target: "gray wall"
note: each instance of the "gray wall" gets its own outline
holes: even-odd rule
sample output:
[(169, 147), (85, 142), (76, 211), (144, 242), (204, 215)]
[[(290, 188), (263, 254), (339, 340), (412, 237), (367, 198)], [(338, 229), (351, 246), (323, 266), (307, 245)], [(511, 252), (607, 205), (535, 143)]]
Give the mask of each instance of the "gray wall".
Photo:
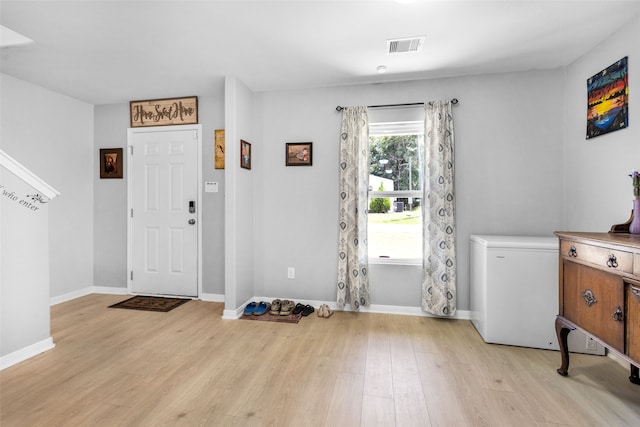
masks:
[[(204, 179), (220, 182), (221, 194), (204, 193), (204, 293), (225, 294), (227, 310), (236, 308), (254, 296), (330, 301), (335, 299), (337, 220), (338, 139), (340, 116), (335, 110), (335, 105), (365, 105), (412, 102), (458, 97), (461, 103), (455, 107), (459, 277), (459, 309), (466, 310), (469, 306), (468, 237), (472, 233), (496, 234), (550, 235), (563, 227), (562, 103), (552, 101), (562, 92), (563, 70), (552, 70), (371, 85), (360, 85), (312, 90), (253, 93), (237, 79), (227, 79), (223, 97), (199, 97), (204, 134)], [(107, 193), (113, 184), (97, 181), (96, 186), (95, 236), (106, 230), (118, 230), (115, 236), (96, 239), (96, 276), (114, 279), (98, 283), (104, 286), (126, 286), (126, 213), (126, 195)], [(372, 298), (374, 304), (419, 307), (420, 267), (376, 265), (371, 270)], [(126, 127), (127, 105), (96, 107), (96, 148), (123, 136), (110, 136), (119, 127)], [(310, 141), (314, 143), (312, 167), (285, 167), (284, 162), (285, 142)], [(224, 127), (226, 131), (226, 167), (225, 172), (213, 170), (213, 130)], [(253, 166), (251, 172), (239, 168), (239, 139), (252, 142)], [(114, 195), (119, 201), (121, 215), (109, 213), (102, 203)], [(286, 279), (287, 267), (296, 267), (296, 279)], [(111, 248), (100, 246), (110, 239)], [(221, 127), (223, 110), (228, 112)], [(120, 255), (101, 258), (108, 253)]]
[[(0, 200), (0, 333), (0, 369), (10, 365), (3, 357), (22, 349), (35, 344), (39, 347), (51, 347), (52, 343), (51, 337), (49, 308), (50, 304), (49, 294), (50, 282), (49, 259), (48, 210), (49, 204), (36, 203), (38, 210), (26, 209), (21, 201), (29, 201), (28, 196), (39, 190), (31, 186), (3, 167), (0, 167), (0, 180), (2, 196)], [(4, 196), (5, 191), (13, 195), (15, 199)]]
[[(567, 231), (608, 231), (612, 224), (625, 222), (630, 216), (633, 196), (631, 181), (628, 175), (635, 170), (640, 170), (640, 116), (638, 112), (640, 104), (640, 43), (640, 19), (639, 17), (604, 42), (566, 68), (564, 105), (565, 109), (564, 137), (565, 145), (564, 183), (565, 191), (565, 220)], [(586, 140), (586, 80), (618, 60), (629, 55), (629, 128)]]
[[(211, 95), (198, 97), (199, 121), (203, 128), (203, 151), (202, 155), (203, 173), (203, 182), (211, 181), (219, 184), (219, 193), (202, 193), (203, 225), (203, 293), (219, 297), (224, 294), (224, 201), (225, 189), (224, 170), (214, 170), (214, 129), (224, 129), (224, 113), (223, 108), (224, 90), (222, 81), (213, 88)], [(127, 180), (125, 163), (124, 179), (100, 179), (96, 172), (93, 182), (94, 197), (94, 233), (95, 237), (94, 252), (95, 257), (94, 286), (122, 288), (127, 289)], [(127, 129), (129, 125), (129, 104), (117, 104), (96, 106), (94, 140), (96, 162), (100, 148), (111, 148), (122, 147), (126, 157)]]
[(220, 81), (216, 84), (211, 93), (206, 96), (199, 97), (199, 121), (203, 126), (203, 182), (218, 182), (219, 193), (202, 193), (203, 208), (203, 293), (216, 295), (217, 300), (221, 300), (225, 292), (225, 284), (224, 280), (225, 270), (224, 244), (225, 234), (224, 230), (225, 214), (225, 169), (214, 169), (214, 146), (215, 130), (225, 128), (224, 99), (224, 82)]
[[(299, 91), (262, 93), (263, 129), (263, 146), (256, 158), (261, 167), (256, 177), (256, 208), (260, 221), (256, 234), (263, 237), (256, 244), (256, 295), (333, 301), (335, 297), (337, 230), (338, 146), (340, 114), (335, 111), (336, 105), (371, 105), (416, 102), (457, 97), (461, 103), (454, 108), (456, 135), (456, 164), (458, 264), (458, 309), (469, 309), (469, 287), (468, 244), (470, 234), (550, 235), (563, 226), (562, 103), (556, 100), (562, 92), (563, 70), (502, 74), (372, 85), (364, 85)], [(371, 269), (372, 304), (419, 307), (420, 283), (419, 267), (377, 265)], [(285, 167), (284, 162), (285, 142), (313, 141), (313, 167)], [(296, 268), (296, 279), (287, 279), (286, 271), (289, 266)]]
[[(95, 107), (94, 146), (94, 152), (96, 173), (93, 178), (94, 204), (93, 214), (94, 242), (94, 272), (93, 285), (101, 287), (121, 287), (126, 288), (127, 284), (127, 217), (126, 213), (127, 199), (127, 169), (126, 159), (127, 129), (129, 125), (129, 112), (128, 105), (122, 104)], [(99, 162), (99, 152), (100, 148), (122, 148), (124, 157), (122, 161), (123, 169), (123, 179), (100, 179), (98, 174)]]
[[(2, 324), (0, 356), (12, 354), (33, 345), (42, 345), (43, 340), (50, 340), (49, 306), (51, 297), (89, 286), (93, 280), (93, 193), (90, 183), (94, 169), (92, 164), (93, 106), (0, 73), (1, 110), (0, 119), (0, 140), (4, 151), (62, 194), (43, 209), (33, 223), (20, 224), (11, 209), (16, 207), (3, 204), (1, 237), (3, 269), (1, 284)], [(14, 177), (5, 175), (3, 182), (8, 185)], [(40, 347), (39, 352), (48, 349)]]
[[(336, 105), (365, 105), (409, 102), (456, 97), (462, 102), (455, 108), (457, 187), (458, 193), (459, 309), (468, 309), (468, 236), (473, 233), (548, 234), (558, 229), (601, 230), (626, 219), (632, 206), (628, 173), (637, 168), (639, 131), (634, 125), (634, 108), (640, 96), (633, 88), (639, 47), (628, 42), (639, 38), (638, 18), (614, 36), (565, 69), (308, 90), (253, 94), (245, 87), (248, 112), (241, 112), (240, 120), (251, 122), (250, 136), (236, 135), (226, 143), (233, 153), (241, 136), (254, 144), (254, 170), (237, 172), (239, 177), (253, 177), (243, 187), (253, 190), (253, 207), (252, 228), (253, 233), (235, 237), (254, 244), (254, 251), (248, 255), (246, 247), (237, 253), (243, 258), (252, 257), (254, 295), (326, 300), (334, 299), (337, 166), (337, 135), (340, 115), (334, 111)], [(128, 121), (128, 104), (95, 107), (91, 106), (7, 76), (2, 76), (2, 147), (63, 193), (51, 211), (51, 297), (93, 286), (126, 287), (126, 182), (97, 179), (97, 148), (125, 146)], [(219, 81), (209, 94), (200, 94), (200, 118), (204, 131), (204, 181), (219, 181), (220, 193), (204, 193), (204, 293), (224, 294), (224, 209), (226, 172), (213, 170), (213, 130), (225, 128), (225, 86)], [(630, 55), (630, 128), (585, 142), (586, 79), (624, 55)], [(372, 271), (372, 293), (376, 304), (417, 306), (418, 277), (410, 268), (377, 266)], [(284, 142), (307, 141), (314, 142), (314, 166), (309, 168), (284, 167)], [(286, 279), (286, 267), (296, 267), (296, 280)], [(407, 270), (406, 281), (397, 271)], [(399, 277), (392, 286), (389, 277)]]
[(96, 173), (97, 157), (93, 149), (94, 109), (91, 105), (9, 76), (2, 74), (0, 78), (2, 95), (1, 136), (2, 149), (61, 193), (49, 209), (50, 273), (50, 296), (54, 297), (92, 286), (93, 282), (93, 178)]
[[(255, 207), (254, 188), (259, 162), (258, 158), (261, 151), (261, 142), (256, 136), (256, 120), (255, 95), (241, 81), (229, 76), (225, 81), (225, 179), (227, 185), (225, 203), (225, 245), (223, 255), (225, 259), (225, 316), (234, 317), (236, 308), (241, 306), (255, 295), (254, 273), (255, 267), (254, 255), (255, 251), (255, 218), (261, 214)], [(240, 143), (241, 139), (251, 144), (252, 169), (244, 169), (240, 167)]]

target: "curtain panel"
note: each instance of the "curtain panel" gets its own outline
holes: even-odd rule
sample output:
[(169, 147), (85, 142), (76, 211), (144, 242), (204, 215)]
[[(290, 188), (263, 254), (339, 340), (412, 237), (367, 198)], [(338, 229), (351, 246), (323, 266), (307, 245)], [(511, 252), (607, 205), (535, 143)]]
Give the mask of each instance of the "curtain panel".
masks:
[(362, 306), (368, 307), (370, 302), (370, 295), (368, 269), (367, 231), (369, 157), (369, 129), (367, 107), (357, 107), (345, 107), (342, 112), (342, 117), (340, 139), (340, 150), (339, 211), (338, 273), (337, 286), (337, 305), (342, 308), (348, 303), (356, 311)]
[(423, 186), (423, 261), (424, 277), (422, 287), (422, 310), (437, 316), (454, 316), (456, 309), (456, 261), (454, 163), (454, 137), (453, 118), (451, 110), (451, 102), (445, 101), (425, 102), (425, 170)]

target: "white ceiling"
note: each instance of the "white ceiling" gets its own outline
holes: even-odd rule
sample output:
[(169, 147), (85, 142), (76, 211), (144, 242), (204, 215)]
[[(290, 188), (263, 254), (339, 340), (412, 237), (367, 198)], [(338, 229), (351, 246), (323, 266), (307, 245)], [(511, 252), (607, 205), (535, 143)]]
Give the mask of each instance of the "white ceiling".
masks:
[[(0, 0), (0, 24), (35, 41), (31, 44), (1, 48), (0, 70), (4, 73), (93, 104), (117, 103), (132, 100), (208, 94), (222, 85), (224, 76), (235, 76), (255, 92), (395, 81), (414, 79), (551, 68), (567, 65), (640, 14), (640, 0), (613, 1), (557, 0), (448, 1), (418, 0), (414, 4), (402, 5), (390, 0), (356, 1), (271, 1), (267, 0), (249, 1), (14, 1)], [(386, 39), (426, 35), (425, 47), (417, 53), (391, 55), (386, 53)], [(377, 74), (376, 66), (387, 65), (388, 73)]]

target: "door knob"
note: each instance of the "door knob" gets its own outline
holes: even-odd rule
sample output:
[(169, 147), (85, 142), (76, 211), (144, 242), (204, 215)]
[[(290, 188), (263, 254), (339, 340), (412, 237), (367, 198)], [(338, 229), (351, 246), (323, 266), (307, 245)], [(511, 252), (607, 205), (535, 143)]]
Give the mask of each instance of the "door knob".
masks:
[(191, 225), (193, 225), (197, 222), (196, 221), (195, 219), (191, 219), (187, 222)]

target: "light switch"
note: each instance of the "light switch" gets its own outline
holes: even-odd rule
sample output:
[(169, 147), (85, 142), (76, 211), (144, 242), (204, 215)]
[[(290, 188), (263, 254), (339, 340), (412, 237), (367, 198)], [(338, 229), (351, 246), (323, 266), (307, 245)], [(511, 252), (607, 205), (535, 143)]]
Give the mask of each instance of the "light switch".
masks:
[(205, 182), (205, 193), (218, 192), (218, 182)]

